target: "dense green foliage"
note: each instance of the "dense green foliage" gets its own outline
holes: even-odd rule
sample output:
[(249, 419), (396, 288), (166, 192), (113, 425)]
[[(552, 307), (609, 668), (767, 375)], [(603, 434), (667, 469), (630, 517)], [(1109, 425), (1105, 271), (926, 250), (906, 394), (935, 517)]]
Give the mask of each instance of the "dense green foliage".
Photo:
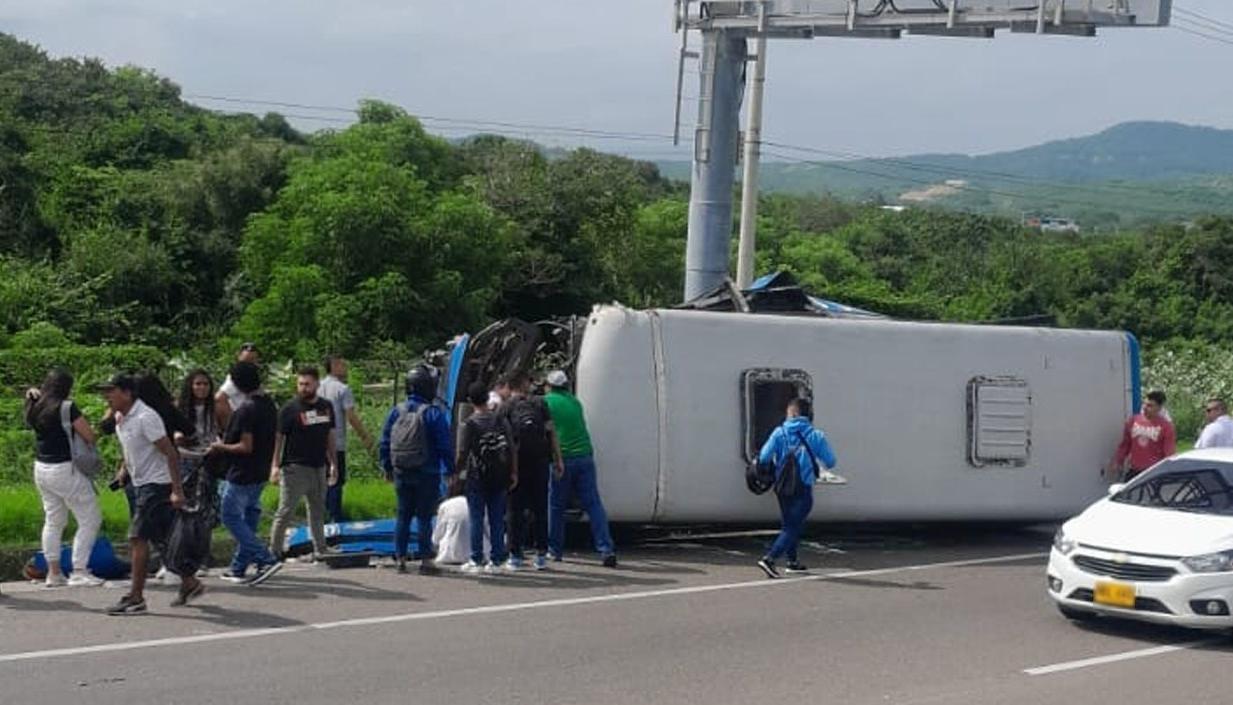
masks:
[[(91, 374), (103, 367), (159, 366), (160, 361), (143, 344), (175, 354), (176, 368), (204, 360), (217, 371), (239, 339), (257, 340), (275, 359), (310, 359), (327, 349), (355, 357), (400, 359), (506, 314), (530, 319), (584, 312), (595, 302), (618, 300), (634, 306), (671, 305), (680, 291), (687, 209), (684, 185), (664, 179), (654, 165), (584, 149), (548, 156), (534, 144), (484, 135), (453, 144), (426, 132), (416, 119), (393, 105), (365, 101), (355, 124), (343, 130), (301, 135), (277, 115), (222, 115), (187, 104), (170, 81), (137, 68), (108, 69), (95, 60), (53, 59), (12, 37), (0, 36), (0, 371), (0, 383), (12, 387), (37, 382), (40, 366), (56, 355)], [(788, 269), (815, 293), (899, 316), (930, 319), (986, 320), (1047, 314), (1066, 326), (1132, 329), (1149, 343), (1177, 339), (1226, 343), (1233, 321), (1233, 220), (1216, 217), (1101, 236), (1044, 235), (997, 217), (927, 209), (890, 212), (825, 196), (766, 195), (760, 215), (759, 270)], [(1036, 169), (1075, 153), (1140, 143), (1115, 129), (1095, 143), (1065, 143), (1016, 157)], [(1185, 131), (1177, 139), (1212, 140), (1213, 135)], [(74, 346), (107, 344), (90, 358)]]

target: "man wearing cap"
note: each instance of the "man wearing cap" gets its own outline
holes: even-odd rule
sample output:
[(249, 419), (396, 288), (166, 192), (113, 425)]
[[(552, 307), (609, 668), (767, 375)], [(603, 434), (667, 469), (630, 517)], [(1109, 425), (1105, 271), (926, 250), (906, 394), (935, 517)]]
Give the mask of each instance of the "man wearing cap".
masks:
[[(160, 416), (136, 396), (136, 380), (126, 375), (117, 375), (101, 387), (116, 418), (116, 431), (136, 496), (129, 534), (132, 570), (130, 591), (107, 611), (114, 616), (146, 613), (144, 593), (151, 542), (161, 544), (165, 542), (172, 527), (174, 512), (184, 501), (177, 453)], [(192, 574), (182, 576), (182, 584), (178, 595), (172, 602), (173, 607), (183, 605), (204, 592), (204, 585)]]
[(605, 510), (599, 495), (592, 445), (580, 401), (568, 391), (568, 375), (559, 369), (549, 373), (547, 380), (550, 390), (545, 398), (559, 443), (564, 463), (563, 470), (555, 467), (549, 489), (549, 551), (554, 560), (560, 561), (563, 555), (564, 533), (564, 513), (572, 496), (576, 496), (589, 519), (595, 550), (601, 554), (603, 566), (616, 568), (617, 560)]

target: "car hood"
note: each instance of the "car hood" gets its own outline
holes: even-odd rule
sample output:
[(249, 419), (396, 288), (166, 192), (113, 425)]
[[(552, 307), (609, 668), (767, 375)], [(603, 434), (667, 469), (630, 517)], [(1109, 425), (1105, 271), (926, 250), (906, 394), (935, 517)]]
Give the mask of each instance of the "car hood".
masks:
[(1065, 525), (1064, 530), (1067, 538), (1089, 546), (1126, 552), (1174, 556), (1190, 556), (1233, 549), (1233, 517), (1194, 513), (1124, 504), (1102, 499)]

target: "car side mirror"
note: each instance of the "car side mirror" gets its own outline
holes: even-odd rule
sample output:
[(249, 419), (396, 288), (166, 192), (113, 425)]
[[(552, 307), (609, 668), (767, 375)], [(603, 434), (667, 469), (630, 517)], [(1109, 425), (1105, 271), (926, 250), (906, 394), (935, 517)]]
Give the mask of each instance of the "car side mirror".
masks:
[(1120, 492), (1125, 488), (1126, 484), (1124, 483), (1113, 483), (1108, 487), (1107, 492), (1107, 496), (1111, 496), (1115, 495)]

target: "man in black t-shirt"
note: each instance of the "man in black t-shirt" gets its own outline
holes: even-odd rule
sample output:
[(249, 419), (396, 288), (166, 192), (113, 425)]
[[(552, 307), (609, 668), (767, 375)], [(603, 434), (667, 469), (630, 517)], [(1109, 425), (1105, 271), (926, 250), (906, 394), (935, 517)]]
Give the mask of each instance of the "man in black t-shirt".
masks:
[[(223, 439), (212, 444), (207, 452), (211, 455), (222, 454), (227, 480), (221, 503), (221, 521), (236, 540), (236, 548), (229, 568), (222, 577), (228, 581), (258, 584), (266, 580), (281, 568), (281, 564), (258, 537), (257, 532), (261, 514), (260, 498), (267, 478), (267, 469), (273, 454), (277, 417), (277, 408), (261, 386), (259, 368), (251, 363), (241, 361), (231, 368), (233, 383), (249, 397), (230, 417)], [(245, 575), (249, 565), (256, 565), (257, 574), (249, 580)]]
[(508, 514), (510, 559), (508, 568), (515, 570), (521, 568), (525, 559), (524, 549), (528, 536), (528, 514), (531, 542), (536, 550), (535, 568), (542, 571), (547, 568), (548, 537), (547, 518), (548, 482), (550, 464), (561, 470), (563, 466), (560, 448), (550, 414), (543, 397), (531, 395), (531, 378), (525, 373), (516, 373), (499, 383), (497, 389), (503, 400), (501, 412), (509, 421), (517, 447), (519, 482), (510, 494), (510, 510)]
[(297, 398), (285, 405), (279, 415), (277, 440), (270, 470), (270, 482), (281, 485), (280, 500), (271, 531), (270, 550), (281, 556), (288, 524), (301, 498), (307, 499), (307, 512), (315, 555), (320, 556), (327, 552), (324, 530), (326, 489), (337, 482), (336, 446), (333, 431), (335, 423), (333, 403), (318, 397), (319, 373), (315, 367), (304, 367), (297, 372)]

